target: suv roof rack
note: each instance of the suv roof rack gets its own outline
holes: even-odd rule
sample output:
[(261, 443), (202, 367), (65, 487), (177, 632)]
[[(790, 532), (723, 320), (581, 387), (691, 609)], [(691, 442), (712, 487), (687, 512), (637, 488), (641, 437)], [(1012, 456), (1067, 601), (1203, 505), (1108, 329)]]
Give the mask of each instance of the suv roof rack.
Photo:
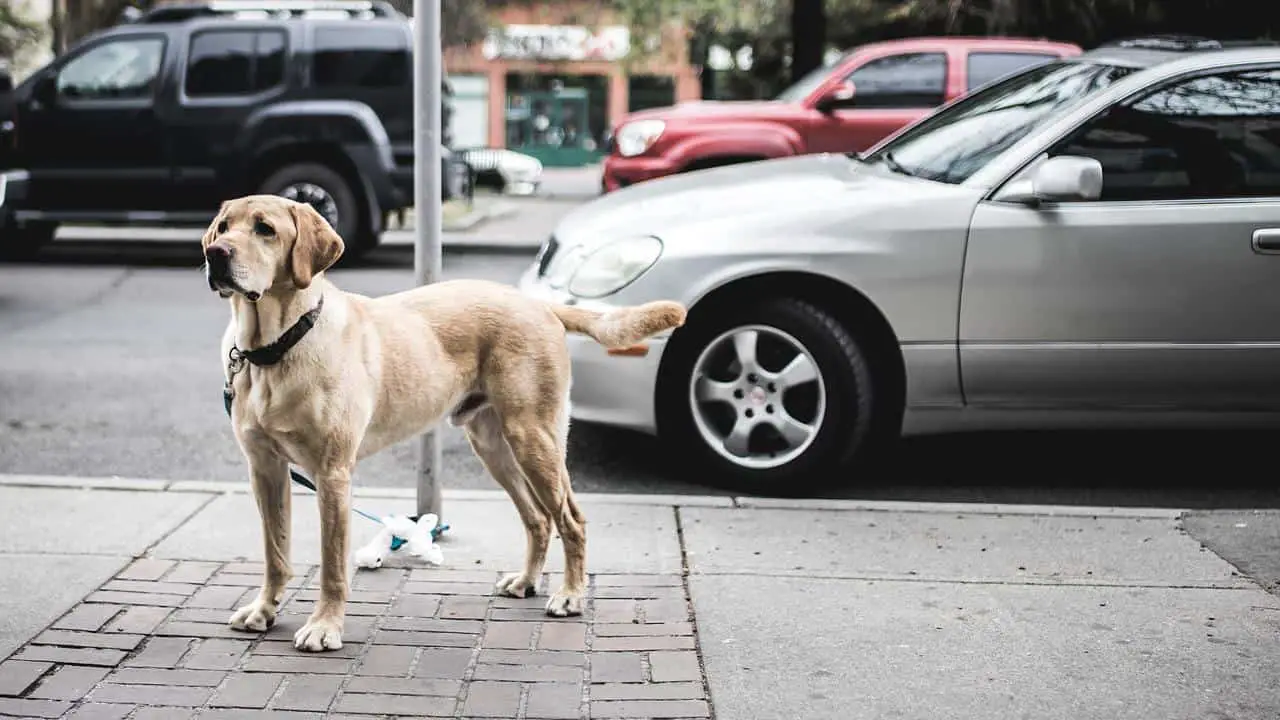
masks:
[(349, 19), (363, 19), (400, 16), (399, 12), (386, 0), (209, 0), (205, 2), (190, 2), (156, 7), (140, 15), (134, 22), (146, 24), (153, 23), (179, 22), (202, 17), (230, 17), (240, 19), (295, 19), (302, 18)]
[(1280, 45), (1274, 40), (1220, 40), (1201, 36), (1182, 34), (1157, 34), (1119, 39), (1100, 44), (1100, 48), (1125, 48), (1158, 50), (1178, 52), (1191, 52), (1232, 48), (1265, 47)]

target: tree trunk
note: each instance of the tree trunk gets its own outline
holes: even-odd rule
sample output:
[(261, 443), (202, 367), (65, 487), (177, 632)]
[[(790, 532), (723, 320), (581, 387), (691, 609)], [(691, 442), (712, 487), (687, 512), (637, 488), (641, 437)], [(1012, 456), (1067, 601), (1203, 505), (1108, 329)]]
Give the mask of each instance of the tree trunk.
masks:
[(792, 0), (790, 31), (792, 43), (792, 54), (791, 72), (792, 82), (796, 82), (809, 72), (822, 66), (825, 52), (827, 28), (824, 0)]

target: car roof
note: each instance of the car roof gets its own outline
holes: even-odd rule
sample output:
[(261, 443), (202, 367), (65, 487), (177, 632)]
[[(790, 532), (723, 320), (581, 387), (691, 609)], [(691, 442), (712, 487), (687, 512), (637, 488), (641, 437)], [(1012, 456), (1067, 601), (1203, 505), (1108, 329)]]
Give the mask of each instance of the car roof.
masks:
[(1186, 65), (1201, 65), (1210, 66), (1226, 62), (1272, 61), (1280, 59), (1280, 43), (1265, 40), (1221, 41), (1193, 36), (1176, 36), (1164, 35), (1117, 40), (1087, 51), (1074, 60), (1082, 62), (1095, 62), (1139, 69), (1144, 69), (1177, 61), (1186, 61)]
[(194, 20), (232, 21), (244, 19), (287, 21), (359, 20), (405, 20), (404, 16), (384, 0), (204, 0), (162, 5), (140, 14), (128, 24), (147, 25), (179, 24)]
[(1011, 36), (983, 36), (952, 35), (948, 36), (915, 36), (864, 43), (851, 48), (849, 52), (890, 47), (908, 47), (916, 45), (973, 47), (1028, 47), (1066, 49), (1075, 49), (1078, 53), (1078, 46), (1069, 43), (1042, 38)]

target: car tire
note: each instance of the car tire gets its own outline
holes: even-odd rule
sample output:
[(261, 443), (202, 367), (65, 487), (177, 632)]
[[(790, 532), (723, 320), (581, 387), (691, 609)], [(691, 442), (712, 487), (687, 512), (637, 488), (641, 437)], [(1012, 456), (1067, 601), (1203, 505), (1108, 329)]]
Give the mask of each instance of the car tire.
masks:
[[(853, 334), (822, 308), (798, 299), (780, 298), (732, 309), (712, 321), (695, 322), (674, 333), (663, 364), (657, 404), (660, 435), (691, 461), (686, 468), (692, 480), (757, 495), (791, 495), (811, 493), (846, 479), (864, 457), (869, 457), (876, 400), (871, 367), (865, 350)], [(756, 364), (743, 367), (737, 347), (741, 335), (754, 332)], [(737, 432), (740, 423), (748, 428), (745, 446)], [(789, 365), (794, 372), (782, 373)]]
[(343, 259), (356, 259), (378, 245), (378, 237), (349, 182), (339, 173), (326, 165), (315, 163), (300, 163), (285, 166), (270, 174), (262, 183), (260, 192), (284, 197), (313, 205), (332, 224), (344, 243)]
[(49, 222), (35, 222), (18, 225), (11, 220), (0, 225), (0, 258), (8, 260), (19, 260), (28, 259), (38, 255), (41, 249), (53, 241), (58, 224)]

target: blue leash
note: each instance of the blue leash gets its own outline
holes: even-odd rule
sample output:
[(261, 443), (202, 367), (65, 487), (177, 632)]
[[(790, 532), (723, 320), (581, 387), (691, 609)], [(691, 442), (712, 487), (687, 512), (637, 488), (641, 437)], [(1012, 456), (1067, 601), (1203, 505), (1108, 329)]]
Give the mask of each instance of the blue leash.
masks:
[[(290, 467), (290, 475), (293, 482), (314, 492), (318, 492), (313, 482), (298, 471)], [(433, 541), (438, 539), (441, 534), (450, 527), (447, 523), (438, 523), (436, 527), (432, 529), (431, 533)], [(352, 507), (353, 512), (382, 525), (381, 519), (363, 511), (356, 507)], [(391, 545), (393, 551), (398, 550), (407, 540), (393, 535)], [(421, 516), (408, 516), (412, 522), (416, 523)]]
[[(289, 471), (291, 479), (294, 483), (306, 488), (318, 494), (318, 490), (312, 481), (296, 469), (290, 466)], [(437, 523), (436, 527), (431, 530), (432, 541), (438, 540), (441, 534), (450, 527), (447, 523)], [(380, 518), (353, 506), (352, 511), (363, 517), (381, 525), (383, 524)], [(233, 395), (224, 390), (224, 404), (227, 415), (231, 418), (231, 410)], [(391, 550), (395, 551), (405, 544), (408, 540), (393, 535), (391, 543)], [(421, 515), (411, 515), (408, 520), (415, 523), (420, 519)]]

